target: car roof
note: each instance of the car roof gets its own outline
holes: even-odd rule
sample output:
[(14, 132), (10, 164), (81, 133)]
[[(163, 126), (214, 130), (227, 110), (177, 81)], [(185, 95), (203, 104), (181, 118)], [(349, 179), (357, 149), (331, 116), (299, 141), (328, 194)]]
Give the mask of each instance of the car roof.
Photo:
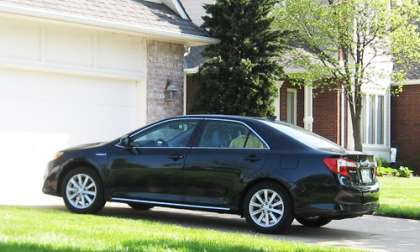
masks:
[(229, 120), (248, 121), (258, 121), (267, 120), (274, 121), (267, 118), (259, 117), (252, 117), (244, 116), (230, 115), (210, 114), (198, 114), (194, 115), (188, 115), (173, 117), (173, 119), (193, 118), (210, 119), (222, 119)]

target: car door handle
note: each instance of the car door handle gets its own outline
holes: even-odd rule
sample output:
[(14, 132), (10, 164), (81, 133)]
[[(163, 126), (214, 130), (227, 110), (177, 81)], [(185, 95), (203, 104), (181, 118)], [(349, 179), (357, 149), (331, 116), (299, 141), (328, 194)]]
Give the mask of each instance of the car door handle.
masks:
[(169, 159), (176, 161), (180, 160), (184, 158), (184, 155), (180, 154), (173, 154), (169, 156)]
[(262, 159), (255, 155), (250, 155), (246, 157), (245, 160), (251, 162), (257, 162), (261, 160)]

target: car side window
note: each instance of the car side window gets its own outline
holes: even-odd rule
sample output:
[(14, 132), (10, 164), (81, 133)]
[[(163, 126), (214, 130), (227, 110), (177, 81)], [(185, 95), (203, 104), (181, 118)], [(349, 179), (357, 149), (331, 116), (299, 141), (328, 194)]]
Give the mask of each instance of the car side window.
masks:
[(198, 124), (198, 120), (180, 120), (178, 121), (172, 121), (160, 124), (136, 135), (132, 139), (132, 145), (135, 147), (187, 147), (195, 128)]
[(207, 148), (216, 148), (239, 149), (264, 149), (265, 147), (259, 138), (245, 126), (241, 124), (233, 122), (217, 121), (209, 121), (206, 125), (203, 132), (198, 144), (198, 147)]
[(250, 149), (264, 149), (266, 148), (264, 144), (255, 134), (251, 132), (248, 137), (245, 148)]

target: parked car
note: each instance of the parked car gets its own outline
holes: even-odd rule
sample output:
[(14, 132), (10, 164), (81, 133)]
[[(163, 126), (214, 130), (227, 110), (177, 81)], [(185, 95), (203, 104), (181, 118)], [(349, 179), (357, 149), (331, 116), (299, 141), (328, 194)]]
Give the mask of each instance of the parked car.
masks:
[(106, 201), (125, 203), (137, 210), (146, 210), (156, 206), (201, 210), (237, 214), (245, 217), (248, 223), (260, 232), (271, 233), (286, 232), (295, 217), (303, 226), (320, 227), (333, 220), (360, 216), (374, 212), (378, 206), (379, 185), (376, 176), (376, 164), (374, 157), (360, 152), (351, 152), (326, 139), (295, 126), (263, 119), (233, 116), (196, 115), (171, 118), (147, 126), (111, 142), (90, 144), (61, 151), (49, 165), (43, 188), (44, 193), (63, 197), (65, 204), (70, 211), (77, 213), (96, 213), (102, 209)]

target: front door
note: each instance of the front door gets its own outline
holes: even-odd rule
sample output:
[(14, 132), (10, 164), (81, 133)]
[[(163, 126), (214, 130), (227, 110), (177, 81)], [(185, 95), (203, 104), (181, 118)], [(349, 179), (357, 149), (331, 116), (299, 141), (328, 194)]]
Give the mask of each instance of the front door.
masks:
[(183, 202), (183, 169), (186, 158), (190, 149), (190, 141), (195, 129), (198, 124), (199, 120), (171, 120), (141, 131), (130, 136), (131, 141), (130, 148), (120, 148), (118, 151), (121, 155), (112, 155), (116, 158), (111, 162), (110, 176), (113, 187), (113, 197), (118, 198), (147, 200), (171, 202)]
[(240, 122), (221, 120), (206, 120), (201, 134), (197, 138), (187, 158), (185, 166), (185, 191), (187, 203), (222, 207), (230, 205), (234, 201), (242, 187), (246, 177), (257, 172), (262, 166), (269, 147), (246, 125)]

